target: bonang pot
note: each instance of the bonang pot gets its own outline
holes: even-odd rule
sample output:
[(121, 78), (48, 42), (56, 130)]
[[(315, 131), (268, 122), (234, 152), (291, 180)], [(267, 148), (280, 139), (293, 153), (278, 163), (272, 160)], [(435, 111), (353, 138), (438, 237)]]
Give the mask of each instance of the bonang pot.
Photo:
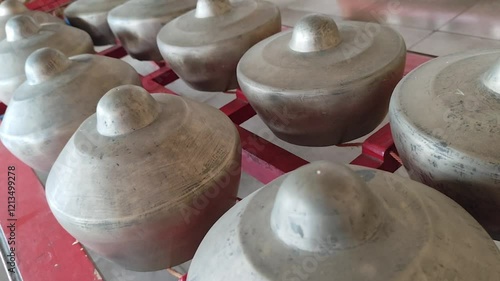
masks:
[(390, 281), (424, 280), (428, 281), (463, 280), (500, 281), (500, 252), (485, 230), (461, 207), (444, 195), (420, 183), (385, 172), (357, 166), (346, 166), (324, 162), (316, 162), (300, 168), (275, 180), (246, 198), (231, 209), (210, 229), (196, 253), (190, 267), (187, 281), (202, 280), (260, 280), (279, 281), (283, 280)]
[(6, 104), (8, 104), (15, 89), (26, 80), (24, 68), (27, 57), (36, 50), (43, 47), (50, 47), (62, 51), (65, 55), (70, 56), (85, 53), (94, 53), (92, 41), (89, 35), (84, 31), (68, 26), (61, 24), (44, 24), (40, 25), (34, 21), (31, 17), (24, 15), (20, 15), (12, 18), (7, 21), (5, 29), (7, 35), (5, 39), (0, 42), (0, 61), (5, 66), (0, 68), (0, 101)]
[(46, 188), (47, 199), (52, 212), (64, 228), (85, 246), (128, 269), (138, 271), (154, 271), (177, 265), (191, 259), (202, 238), (217, 219), (235, 204), (240, 175), (241, 151), (239, 136), (235, 127), (228, 117), (215, 108), (179, 96), (160, 94), (149, 95), (144, 89), (134, 86), (122, 86), (109, 91), (99, 102), (96, 114), (87, 119), (79, 128), (62, 151), (48, 177)]
[(478, 220), (494, 239), (500, 240), (500, 148), (498, 142), (500, 131), (500, 49), (465, 52), (435, 59), (419, 67), (402, 80), (394, 92), (390, 108), (391, 126), (396, 146), (403, 162), (411, 177), (437, 189), (453, 199)]
[(126, 2), (128, 0), (77, 0), (69, 5), (64, 11), (64, 16), (72, 26), (79, 28), (89, 33), (95, 45), (106, 45), (115, 43), (115, 38), (108, 24), (107, 20), (108, 12), (112, 9)]
[(373, 23), (365, 23), (348, 21), (336, 23), (332, 18), (324, 15), (308, 15), (300, 20), (292, 31), (284, 31), (255, 45), (243, 57), (239, 63), (237, 73), (239, 83), (250, 103), (261, 118), (277, 137), (292, 144), (308, 146), (323, 146), (334, 145), (355, 139), (367, 134), (377, 127), (386, 115), (391, 94), (403, 74), (406, 56), (406, 48), (403, 38), (391, 28)]
[(6, 22), (11, 18), (17, 15), (27, 15), (32, 17), (36, 22), (40, 24), (45, 23), (59, 23), (64, 24), (64, 22), (60, 19), (47, 13), (42, 12), (38, 11), (32, 11), (27, 8), (23, 3), (17, 0), (6, 0), (0, 3), (0, 40), (2, 40), (6, 37), (5, 28)]
[(202, 91), (224, 91), (237, 88), (236, 69), (238, 62), (246, 51), (255, 44), (281, 30), (281, 19), (278, 7), (269, 2), (249, 0), (231, 2), (227, 0), (198, 0), (196, 10), (184, 14), (163, 27), (158, 35), (158, 45), (163, 57), (178, 76), (194, 89)]
[(119, 6), (110, 11), (108, 15), (108, 22), (111, 29), (115, 35), (120, 41), (130, 56), (136, 59), (141, 60), (161, 61), (162, 59), (156, 41), (156, 37), (161, 28), (167, 23), (182, 14), (194, 8), (196, 4), (196, 0), (131, 0)]
[(101, 97), (110, 90), (120, 85), (129, 84), (142, 85), (139, 76), (131, 66), (121, 60), (100, 56), (85, 54), (69, 58), (56, 49), (43, 48), (36, 51), (28, 57), (25, 68), (27, 80), (14, 93), (3, 120), (0, 126), (0, 138), (4, 145), (18, 158), (33, 168), (41, 172), (48, 173), (54, 162), (66, 143), (84, 120), (95, 112), (97, 104)]

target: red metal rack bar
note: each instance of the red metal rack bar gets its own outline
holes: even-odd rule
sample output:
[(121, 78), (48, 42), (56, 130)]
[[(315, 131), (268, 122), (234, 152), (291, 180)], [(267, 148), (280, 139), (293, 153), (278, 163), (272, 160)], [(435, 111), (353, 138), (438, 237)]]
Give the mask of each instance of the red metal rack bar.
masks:
[[(379, 169), (390, 172), (396, 171), (401, 165), (399, 157), (393, 157), (397, 153), (392, 136), (389, 124), (387, 124), (381, 129), (369, 137), (362, 145), (362, 154), (352, 161), (351, 164), (369, 167)], [(408, 52), (404, 74), (407, 74), (415, 68), (433, 58), (432, 57)]]
[[(1, 143), (0, 146), (0, 222), (8, 240), (12, 236), (10, 247), (15, 247), (15, 266), (13, 270), (21, 274), (24, 281), (96, 281), (101, 279), (92, 262), (79, 244), (60, 226), (51, 212), (46, 201), (43, 187), (33, 171), (9, 152)], [(14, 182), (15, 189), (14, 193), (8, 194), (8, 180)], [(16, 167), (12, 172), (14, 176), (8, 179), (8, 167)], [(16, 198), (8, 201), (8, 197)], [(11, 232), (10, 226), (15, 225)]]

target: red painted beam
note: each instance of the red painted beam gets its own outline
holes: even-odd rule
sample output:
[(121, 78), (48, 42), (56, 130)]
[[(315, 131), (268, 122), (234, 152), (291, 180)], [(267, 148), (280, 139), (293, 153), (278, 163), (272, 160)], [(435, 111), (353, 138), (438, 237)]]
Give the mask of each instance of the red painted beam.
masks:
[[(396, 171), (401, 165), (398, 160), (391, 155), (393, 153), (397, 153), (392, 136), (389, 123), (377, 132), (376, 132), (363, 143), (362, 150), (362, 154), (350, 163), (352, 164), (379, 169), (390, 172)], [(422, 64), (432, 59), (432, 57), (412, 53), (408, 53), (407, 56), (404, 74), (407, 74)]]
[(232, 120), (235, 125), (240, 125), (252, 117), (256, 115), (254, 110), (249, 103), (243, 100), (236, 98), (236, 99), (227, 104), (219, 109), (223, 112)]
[(165, 86), (175, 81), (179, 78), (175, 72), (167, 65), (165, 65), (153, 73), (149, 74), (147, 79), (149, 79), (163, 86)]
[(114, 58), (119, 59), (123, 58), (123, 57), (127, 56), (127, 53), (125, 49), (120, 45), (116, 45), (109, 48), (98, 53), (98, 55), (100, 55)]
[[(24, 281), (58, 280), (71, 281), (92, 281), (102, 280), (91, 261), (78, 243), (74, 244), (75, 239), (66, 232), (59, 224), (51, 212), (46, 201), (44, 190), (38, 179), (32, 170), (15, 157), (0, 143), (0, 194), (0, 223), (7, 238), (12, 237), (10, 246), (15, 248), (16, 266), (14, 270), (20, 272)], [(10, 194), (9, 186), (13, 187)]]
[(396, 159), (391, 156), (391, 153), (396, 151), (389, 124), (388, 124), (376, 132), (365, 141), (362, 146), (362, 154), (352, 161), (351, 164), (363, 166), (393, 172), (397, 170), (401, 165)]
[(405, 67), (404, 74), (405, 75), (407, 74), (422, 64), (434, 58), (435, 57), (431, 56), (424, 55), (408, 52), (407, 54)]
[(223, 112), (232, 120), (235, 125), (240, 125), (257, 114), (249, 103), (241, 89), (237, 89), (236, 91), (226, 92), (228, 94), (236, 94), (236, 99), (227, 104), (219, 109)]
[(173, 82), (179, 78), (171, 68), (167, 65), (163, 64), (159, 69), (153, 72), (146, 76), (141, 77), (143, 86), (145, 89), (151, 93), (166, 93), (175, 94), (172, 90), (165, 89), (165, 85), (167, 85)]
[(269, 142), (239, 126), (237, 126), (240, 136), (242, 147), (242, 170), (255, 178), (265, 184), (286, 173), (296, 169), (308, 163), (309, 162)]
[(236, 95), (237, 99), (238, 99), (248, 102), (247, 98), (246, 97), (241, 89), (237, 89), (236, 91)]

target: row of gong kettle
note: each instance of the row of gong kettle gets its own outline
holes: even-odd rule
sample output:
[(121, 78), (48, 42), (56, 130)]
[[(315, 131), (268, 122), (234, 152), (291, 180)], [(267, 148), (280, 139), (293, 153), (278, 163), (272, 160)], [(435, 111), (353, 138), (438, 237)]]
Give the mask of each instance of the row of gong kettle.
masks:
[[(264, 1), (234, 1), (225, 0), (173, 1), (169, 0), (111, 1), (81, 0), (73, 3), (65, 11), (65, 16), (72, 25), (87, 31), (91, 36), (95, 44), (113, 43), (115, 35), (132, 57), (142, 60), (165, 60), (180, 78), (193, 88), (202, 91), (225, 91), (240, 86), (257, 113), (278, 137), (290, 143), (309, 146), (321, 146), (334, 145), (358, 138), (369, 133), (378, 126), (387, 113), (388, 102), (393, 89), (402, 77), (405, 63), (406, 49), (402, 37), (391, 29), (377, 25), (366, 28), (365, 23), (345, 22), (340, 30), (332, 19), (315, 16), (304, 19), (294, 32), (285, 32), (272, 37), (281, 30), (281, 20), (279, 10), (274, 4)], [(346, 93), (347, 98), (328, 93)], [(342, 107), (341, 111), (333, 109), (332, 105)]]
[[(293, 30), (279, 33), (279, 10), (268, 2), (248, 0), (235, 2), (199, 0), (196, 9), (169, 22), (157, 35), (161, 52), (178, 75), (193, 87), (219, 91), (239, 84), (255, 110), (277, 136), (289, 142), (309, 146), (323, 146), (341, 143), (369, 133), (380, 123), (389, 109), (395, 142), (411, 177), (430, 186), (373, 169), (322, 162), (312, 163), (280, 177), (235, 205), (241, 170), (241, 149), (238, 133), (231, 121), (217, 109), (182, 97), (149, 93), (139, 86), (141, 81), (135, 70), (123, 61), (92, 54), (92, 41), (87, 34), (59, 23), (44, 23), (48, 16), (35, 17), (9, 0), (0, 4), (1, 9), (16, 7), (23, 15), (11, 17), (5, 24), (6, 38), (0, 42), (0, 55), (14, 65), (0, 75), (0, 91), (14, 87), (0, 131), (1, 142), (20, 159), (37, 170), (49, 173), (46, 188), (48, 204), (60, 224), (83, 245), (130, 270), (149, 271), (175, 266), (193, 258), (188, 280), (218, 280), (236, 278), (247, 280), (412, 280), (500, 280), (500, 254), (491, 238), (500, 236), (499, 156), (495, 143), (500, 99), (500, 50), (477, 51), (440, 58), (425, 64), (401, 80), (406, 51), (403, 39), (392, 29), (372, 23), (335, 22), (328, 16), (313, 15), (302, 18)], [(161, 14), (160, 3), (181, 7), (179, 1), (146, 1)], [(143, 17), (146, 13), (138, 5), (135, 10)], [(131, 18), (125, 26), (138, 27)], [(80, 1), (76, 4), (114, 1)], [(134, 43), (148, 42), (137, 37)], [(132, 0), (117, 8), (136, 3)], [(95, 31), (107, 32), (103, 26)]]

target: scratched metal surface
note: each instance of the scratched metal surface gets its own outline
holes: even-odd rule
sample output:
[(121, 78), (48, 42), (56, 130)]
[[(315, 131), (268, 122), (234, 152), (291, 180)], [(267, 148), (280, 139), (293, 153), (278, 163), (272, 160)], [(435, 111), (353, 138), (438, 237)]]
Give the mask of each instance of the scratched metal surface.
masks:
[[(500, 25), (500, 19), (489, 14), (496, 15), (497, 5), (493, 8), (488, 6), (490, 1), (477, 1), (473, 0), (461, 1), (458, 9), (454, 0), (441, 0), (437, 1), (422, 1), (427, 3), (419, 5), (419, 9), (404, 9), (408, 13), (405, 20), (405, 14), (387, 19), (389, 23), (402, 34), (410, 50), (414, 50), (424, 53), (436, 55), (453, 52), (466, 48), (483, 47), (498, 44), (492, 39), (500, 39), (497, 26)], [(383, 11), (384, 3), (367, 0), (271, 0), (280, 6), (284, 24), (293, 26), (296, 21), (301, 17), (312, 12), (320, 12), (334, 15), (336, 19), (361, 17), (369, 17), (371, 11)], [(124, 271), (113, 264), (91, 253), (97, 266), (102, 272), (105, 281), (140, 281), (177, 280), (164, 271), (153, 273), (138, 274)], [(179, 81), (167, 86), (179, 93), (215, 106), (220, 107), (230, 101), (231, 96), (220, 93), (211, 94), (199, 93), (188, 88)], [(239, 196), (244, 197), (261, 186), (259, 182), (247, 174), (243, 174)], [(442, 24), (442, 17), (438, 16), (440, 21), (422, 20), (419, 16), (419, 21), (424, 21), (423, 26), (421, 23), (412, 21), (412, 11), (422, 14), (429, 13), (425, 18), (430, 19), (440, 13), (453, 19), (440, 28), (438, 25)], [(336, 159), (340, 162), (346, 162), (360, 153), (357, 147), (340, 152), (332, 153), (328, 158)], [(243, 124), (249, 130), (260, 135), (267, 134), (265, 126), (256, 116)], [(137, 68), (141, 74), (146, 74), (155, 70), (156, 66), (149, 63), (138, 62), (126, 57), (126, 60)], [(311, 159), (322, 152), (312, 152), (307, 148), (297, 148), (295, 152)], [(404, 0), (399, 2), (403, 5), (418, 5), (419, 1)], [(406, 172), (402, 168), (396, 172), (405, 176)], [(182, 268), (177, 269), (182, 273), (187, 270), (186, 264)], [(477, 34), (476, 30), (480, 30), (485, 34)], [(477, 5), (482, 5), (481, 7), (473, 8)], [(2, 277), (0, 268), (0, 281)], [(496, 245), (500, 247), (500, 241)], [(437, 26), (432, 26), (436, 22)], [(461, 34), (448, 33), (455, 32)], [(436, 5), (440, 8), (435, 9)]]

